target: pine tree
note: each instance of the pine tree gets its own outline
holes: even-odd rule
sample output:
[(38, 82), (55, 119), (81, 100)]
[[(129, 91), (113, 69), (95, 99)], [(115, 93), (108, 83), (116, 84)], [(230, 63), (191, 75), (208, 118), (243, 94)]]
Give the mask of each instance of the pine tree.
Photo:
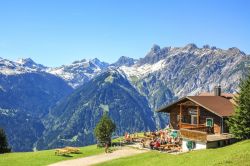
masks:
[(228, 123), (230, 132), (238, 139), (249, 139), (250, 137), (250, 73), (249, 73), (246, 78), (247, 79), (241, 80), (239, 87), (241, 89), (239, 90), (238, 95), (235, 99), (236, 104), (235, 109), (235, 114), (230, 118), (229, 119)]
[(105, 113), (100, 120), (96, 126), (95, 130), (94, 131), (96, 138), (101, 145), (108, 144), (110, 144), (111, 140), (112, 133), (115, 131), (116, 127), (116, 126), (106, 113)]
[(3, 153), (7, 153), (11, 151), (11, 150), (8, 146), (7, 138), (3, 129), (0, 128), (0, 154)]

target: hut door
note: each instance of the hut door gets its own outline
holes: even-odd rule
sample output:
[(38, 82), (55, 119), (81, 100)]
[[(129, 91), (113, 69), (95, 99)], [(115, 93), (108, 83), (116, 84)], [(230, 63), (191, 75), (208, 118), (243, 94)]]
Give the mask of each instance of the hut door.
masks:
[(213, 118), (206, 118), (206, 126), (209, 127), (213, 127), (214, 123), (213, 125)]
[(197, 115), (191, 115), (191, 124), (197, 124)]

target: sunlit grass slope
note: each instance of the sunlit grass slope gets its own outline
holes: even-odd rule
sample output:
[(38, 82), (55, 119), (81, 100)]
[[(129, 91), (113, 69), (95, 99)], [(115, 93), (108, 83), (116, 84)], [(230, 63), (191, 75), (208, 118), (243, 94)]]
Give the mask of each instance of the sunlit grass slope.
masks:
[(118, 159), (108, 162), (100, 164), (98, 165), (107, 166), (136, 166), (167, 166), (165, 165), (172, 166), (212, 166), (216, 165), (245, 166), (250, 166), (250, 140), (246, 140), (226, 147), (221, 148), (204, 150), (194, 151), (178, 155), (174, 155), (163, 153), (157, 152), (157, 151), (145, 153), (130, 157)]
[(80, 148), (80, 154), (70, 154), (70, 156), (56, 156), (55, 154), (55, 150), (48, 150), (33, 152), (20, 152), (16, 153), (0, 154), (0, 166), (42, 166), (57, 162), (59, 161), (84, 157), (97, 154), (104, 152), (104, 150), (100, 148), (96, 148), (98, 147), (95, 145), (90, 145), (92, 146), (88, 146)]

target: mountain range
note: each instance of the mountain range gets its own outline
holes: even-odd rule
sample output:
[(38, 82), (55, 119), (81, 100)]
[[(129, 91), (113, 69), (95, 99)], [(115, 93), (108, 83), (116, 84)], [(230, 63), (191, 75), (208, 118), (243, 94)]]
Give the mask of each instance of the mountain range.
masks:
[(168, 122), (167, 116), (156, 114), (154, 111), (167, 104), (181, 97), (188, 95), (193, 95), (203, 92), (208, 92), (213, 90), (214, 86), (220, 84), (224, 92), (235, 93), (237, 90), (240, 79), (246, 75), (249, 69), (250, 63), (250, 56), (235, 47), (226, 50), (206, 45), (199, 49), (195, 44), (189, 44), (183, 47), (167, 47), (161, 48), (157, 44), (153, 46), (144, 58), (136, 59), (125, 57), (119, 58), (117, 62), (110, 64), (101, 61), (97, 59), (76, 61), (71, 64), (53, 68), (39, 64), (30, 59), (21, 59), (15, 62), (0, 57), (0, 126), (5, 129), (11, 146), (14, 151), (28, 151), (36, 149), (45, 149), (65, 146), (66, 145), (86, 145), (94, 143), (93, 129), (104, 112), (108, 112), (109, 116), (113, 119), (117, 126), (116, 135), (123, 135), (124, 131), (132, 132), (153, 130), (164, 127)]
[(95, 77), (72, 93), (69, 97), (59, 103), (49, 114), (45, 123), (46, 130), (41, 140), (38, 141), (38, 148), (41, 149), (45, 147), (54, 148), (66, 145), (77, 146), (87, 145), (93, 143), (94, 138), (93, 135), (93, 131), (99, 119), (100, 119), (104, 112), (108, 112), (109, 116), (112, 118), (116, 125), (116, 134), (121, 135), (126, 132), (145, 131), (151, 131), (156, 129), (155, 126), (152, 112), (145, 97), (139, 94), (137, 90), (116, 70), (110, 70)]

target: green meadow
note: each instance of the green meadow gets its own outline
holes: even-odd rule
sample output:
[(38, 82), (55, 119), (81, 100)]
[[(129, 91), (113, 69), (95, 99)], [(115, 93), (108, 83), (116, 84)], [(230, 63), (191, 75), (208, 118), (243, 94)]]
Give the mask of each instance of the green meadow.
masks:
[(174, 155), (165, 153), (161, 153), (157, 151), (154, 151), (125, 158), (122, 158), (99, 164), (98, 166), (216, 166), (226, 165), (229, 166), (250, 166), (250, 140), (246, 140), (226, 147), (221, 148), (204, 150), (194, 151), (177, 155)]
[[(103, 163), (98, 164), (98, 166), (153, 166), (151, 165), (163, 166), (167, 165), (172, 166), (180, 166), (178, 165), (187, 166), (218, 166), (224, 165), (235, 166), (250, 166), (250, 139), (245, 141), (239, 142), (232, 145), (221, 148), (204, 150), (194, 151), (177, 155), (174, 155), (166, 153), (161, 153), (157, 151), (152, 151), (130, 157), (122, 158)], [(90, 146), (80, 148), (81, 152), (80, 154), (73, 154), (69, 156), (57, 156), (54, 154), (55, 150), (48, 150), (33, 152), (22, 152), (3, 154), (0, 155), (0, 166), (41, 166), (46, 165), (64, 160), (66, 160), (78, 158), (104, 153), (104, 149), (98, 148), (95, 144)]]
[(90, 145), (92, 146), (88, 146), (80, 148), (80, 154), (71, 154), (68, 156), (59, 156), (55, 155), (55, 150), (48, 150), (33, 152), (20, 152), (14, 153), (0, 154), (0, 166), (42, 166), (47, 165), (53, 163), (59, 162), (59, 161), (72, 159), (89, 156), (99, 154), (104, 152), (105, 151), (101, 148), (97, 148), (97, 146), (95, 145)]

